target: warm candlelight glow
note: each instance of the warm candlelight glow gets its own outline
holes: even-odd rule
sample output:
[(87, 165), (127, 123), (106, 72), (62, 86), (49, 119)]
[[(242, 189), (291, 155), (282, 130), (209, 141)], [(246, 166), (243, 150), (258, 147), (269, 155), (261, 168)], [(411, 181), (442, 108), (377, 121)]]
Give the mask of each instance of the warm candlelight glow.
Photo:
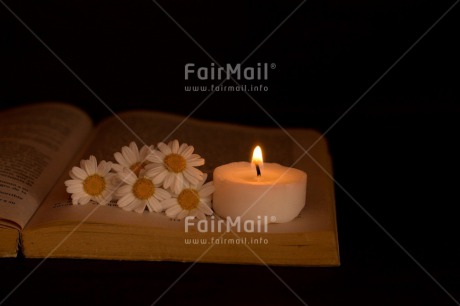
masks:
[(267, 216), (270, 223), (286, 223), (297, 217), (305, 205), (307, 177), (305, 172), (292, 168), (286, 167), (276, 163), (263, 162), (261, 147), (257, 146), (253, 153), (252, 162), (233, 162), (214, 168), (213, 179), (215, 190), (213, 197), (213, 208), (216, 214), (223, 218), (241, 218), (241, 220), (260, 220)]
[(257, 146), (254, 150), (253, 152), (252, 163), (256, 165), (261, 166), (263, 165), (263, 161), (262, 152), (260, 146)]

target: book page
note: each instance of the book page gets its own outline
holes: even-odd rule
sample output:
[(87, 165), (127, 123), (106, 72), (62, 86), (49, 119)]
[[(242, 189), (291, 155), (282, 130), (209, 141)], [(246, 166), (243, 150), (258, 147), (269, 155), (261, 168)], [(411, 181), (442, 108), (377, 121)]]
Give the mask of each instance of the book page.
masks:
[[(235, 161), (250, 161), (254, 146), (258, 144), (265, 148), (264, 159), (268, 162), (275, 162), (290, 167), (304, 152), (281, 129), (253, 128), (220, 123), (207, 122), (190, 119), (183, 122), (183, 117), (151, 112), (129, 112), (121, 115), (124, 125), (115, 118), (111, 118), (100, 125), (82, 158), (87, 159), (91, 154), (96, 156), (99, 162), (102, 159), (114, 161), (113, 154), (134, 140), (140, 148), (142, 144), (132, 132), (149, 145), (176, 139), (194, 146), (195, 152), (205, 158), (206, 162), (200, 169), (211, 177), (215, 167)], [(27, 229), (70, 223), (78, 223), (84, 221), (85, 223), (123, 225), (145, 227), (161, 227), (183, 229), (183, 222), (171, 221), (163, 214), (126, 212), (115, 206), (99, 206), (92, 204), (81, 206), (71, 205), (63, 183), (69, 177), (65, 174), (34, 217)], [(307, 204), (308, 211), (288, 224), (276, 224), (270, 225), (274, 232), (303, 231), (314, 228), (320, 230), (329, 226), (332, 221), (324, 220), (320, 215), (329, 216), (328, 212), (318, 210), (314, 207), (324, 206), (321, 202), (309, 205), (308, 196), (317, 201), (331, 201), (326, 198), (333, 193), (332, 185), (322, 171), (310, 160), (304, 157), (294, 167), (306, 171), (309, 176), (308, 181)], [(306, 149), (319, 137), (319, 133), (309, 130), (293, 131)], [(317, 151), (328, 156), (326, 143), (322, 140), (312, 150), (312, 155)], [(322, 184), (321, 188), (315, 187), (318, 183)], [(324, 166), (330, 169), (330, 164)]]
[(45, 103), (16, 108), (0, 113), (0, 224), (9, 227), (14, 226), (19, 229), (23, 228), (34, 213), (85, 139), (92, 128), (92, 123), (88, 116), (80, 110), (72, 106), (56, 103)]

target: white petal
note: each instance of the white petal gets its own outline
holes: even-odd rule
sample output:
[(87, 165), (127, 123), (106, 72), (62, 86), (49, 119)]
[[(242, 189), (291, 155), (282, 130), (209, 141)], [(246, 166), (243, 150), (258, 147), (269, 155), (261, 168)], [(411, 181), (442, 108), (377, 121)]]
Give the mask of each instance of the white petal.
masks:
[(88, 174), (91, 175), (95, 174), (97, 169), (97, 161), (95, 157), (96, 156), (91, 155), (89, 159), (89, 160), (86, 161), (85, 165), (85, 169)]
[(185, 149), (184, 149), (183, 153), (181, 155), (186, 159), (190, 157), (194, 150), (194, 147), (193, 146), (189, 146)]
[(140, 149), (139, 157), (139, 161), (143, 162), (147, 159), (145, 158), (151, 153), (149, 152), (153, 152), (154, 149), (153, 146), (149, 146), (145, 145)]
[(106, 182), (107, 185), (106, 188), (111, 189), (109, 188), (113, 189), (120, 185), (120, 180), (118, 179), (118, 175), (114, 173), (108, 173), (103, 177)]
[(131, 185), (132, 185), (137, 181), (137, 177), (132, 171), (128, 169), (124, 169), (124, 171), (120, 173), (118, 173), (119, 178), (123, 181)]
[(202, 158), (200, 155), (196, 154), (192, 154), (186, 159), (191, 161), (193, 160), (200, 159)]
[(176, 180), (180, 181), (179, 182), (182, 186), (187, 185), (188, 182), (184, 176), (185, 175), (181, 172), (182, 173), (177, 173), (176, 176)]
[(179, 212), (180, 213), (182, 210), (182, 209), (178, 204), (167, 209), (165, 212), (166, 215), (171, 218), (175, 218)]
[(190, 161), (186, 160), (188, 161), (186, 162), (188, 166), (194, 167), (201, 166), (205, 164), (205, 160), (202, 158), (198, 159), (194, 159)]
[(170, 143), (171, 151), (176, 154), (178, 153), (179, 147), (179, 143), (177, 139), (174, 140)]
[(125, 167), (120, 164), (114, 163), (112, 165), (112, 169), (116, 172), (122, 172)]
[(146, 166), (146, 175), (152, 177), (157, 175), (162, 172), (166, 170), (163, 164), (157, 164), (153, 163)]
[(196, 217), (198, 213), (197, 209), (194, 209), (189, 212), (189, 216)]
[(153, 197), (152, 197), (148, 199), (148, 201), (147, 205), (150, 211), (161, 212), (163, 209), (162, 205)]
[(195, 190), (196, 189), (197, 191), (201, 190), (202, 187), (204, 182), (206, 181), (207, 175), (206, 173), (203, 173), (202, 179), (198, 181), (198, 183), (194, 185), (193, 185)]
[(71, 194), (71, 198), (74, 200), (77, 200), (77, 202), (80, 198), (90, 196), (83, 192), (78, 192), (76, 193)]
[(131, 166), (137, 162), (136, 158), (133, 152), (127, 147), (123, 147), (122, 150), (122, 152), (123, 156), (130, 166)]
[(196, 178), (200, 180), (204, 179), (203, 178), (203, 172), (198, 169), (197, 169), (193, 167), (187, 167), (185, 171), (189, 172), (192, 175)]
[(204, 197), (200, 198), (200, 202), (207, 205), (209, 207), (211, 207), (212, 196), (207, 196), (209, 197)]
[(171, 148), (167, 145), (161, 142), (157, 145), (158, 148), (163, 154), (168, 155), (172, 153)]
[(113, 174), (110, 179), (110, 181), (108, 180), (111, 185), (115, 187), (113, 188), (117, 188), (117, 186), (121, 186), (123, 183), (122, 181), (117, 174)]
[(177, 173), (179, 174), (175, 175), (175, 179), (171, 187), (174, 193), (179, 194), (182, 190), (182, 189), (186, 187), (187, 185), (182, 174), (183, 173)]
[(187, 159), (188, 158), (191, 156), (194, 150), (194, 147), (192, 146), (188, 146), (184, 151), (182, 154), (183, 157)]
[(145, 211), (145, 206), (138, 206), (138, 207), (133, 210), (136, 212), (136, 213), (141, 214)]
[(177, 217), (175, 218), (180, 220), (187, 216), (188, 216), (189, 212), (188, 210), (183, 210), (176, 216)]
[(176, 205), (178, 205), (177, 198), (169, 198), (171, 199), (167, 199), (161, 202), (162, 208), (163, 210), (166, 209), (170, 208)]
[(185, 150), (189, 147), (186, 143), (182, 143), (179, 148), (177, 153), (183, 156), (184, 156), (183, 154)]
[(103, 206), (106, 205), (107, 205), (110, 200), (107, 199), (103, 197), (97, 197), (93, 200), (98, 204)]
[(213, 182), (209, 182), (202, 186), (203, 187), (199, 190), (198, 194), (199, 192), (200, 197), (205, 197), (210, 196), (215, 190), (215, 186), (214, 188)]
[(184, 170), (184, 176), (186, 180), (191, 184), (189, 185), (195, 186), (199, 183), (199, 179), (190, 174), (191, 173), (187, 171), (187, 168), (185, 172)]
[(135, 197), (130, 193), (122, 197), (117, 201), (117, 205), (120, 207), (124, 207), (128, 205), (134, 201), (135, 199)]
[(168, 172), (168, 173), (165, 178), (163, 185), (164, 188), (169, 188), (172, 184), (174, 182), (175, 174), (173, 173)]
[(132, 210), (133, 210), (139, 207), (140, 206), (144, 208), (145, 211), (146, 202), (144, 200), (136, 199), (130, 204), (133, 206)]
[(201, 220), (205, 220), (206, 218), (205, 214), (203, 212), (199, 211), (197, 211), (197, 218)]
[(78, 185), (82, 185), (82, 181), (77, 179), (74, 179), (70, 180), (66, 180), (65, 183), (66, 186)]
[(78, 201), (79, 204), (84, 205), (88, 203), (89, 203), (89, 202), (91, 198), (92, 197), (86, 196), (85, 197), (81, 197)]
[(156, 163), (163, 163), (163, 161), (166, 155), (159, 151), (155, 150), (149, 154), (146, 159), (149, 161)]
[(199, 170), (195, 168), (191, 167), (187, 167), (184, 172), (184, 174), (187, 180), (193, 185), (198, 185), (198, 183), (202, 180), (203, 176), (203, 173)]
[(140, 178), (145, 177), (150, 179), (150, 177), (146, 176), (146, 172), (145, 168), (141, 168), (139, 172), (138, 178)]
[(71, 194), (71, 198), (73, 199), (77, 199), (82, 197), (89, 196), (84, 192), (79, 192)]
[(84, 192), (83, 185), (71, 185), (66, 188), (66, 191), (69, 193)]
[(154, 195), (156, 199), (162, 200), (167, 199), (171, 197), (171, 194), (167, 191), (161, 188), (155, 188), (155, 195)]
[(80, 179), (74, 175), (71, 169), (69, 172), (69, 177), (70, 175), (71, 179), (75, 180)]
[(83, 170), (89, 175), (95, 174), (92, 172), (91, 171), (91, 166), (92, 164), (88, 161), (90, 160), (84, 160), (83, 163)]
[(71, 170), (74, 175), (78, 178), (82, 180), (86, 179), (88, 176), (87, 172), (86, 172), (82, 169), (78, 167), (73, 167), (72, 170)]
[(131, 185), (127, 185), (125, 184), (117, 189), (115, 193), (117, 197), (122, 197), (127, 194), (132, 192), (132, 187)]
[[(136, 199), (129, 204), (129, 205), (122, 207), (124, 210), (128, 211), (132, 211), (137, 208), (138, 208), (141, 203), (139, 200)], [(145, 209), (145, 206), (144, 207)]]
[(128, 163), (120, 152), (116, 152), (115, 154), (114, 152), (114, 157), (117, 162), (124, 167), (128, 167), (128, 169), (131, 165)]
[(153, 176), (153, 180), (154, 184), (159, 184), (164, 182), (166, 177), (169, 173), (165, 168), (163, 171), (154, 177)]
[(199, 202), (198, 209), (199, 210), (207, 215), (212, 215), (213, 213), (212, 209), (208, 206), (206, 204), (200, 203)]
[(135, 212), (140, 214), (144, 212), (145, 210), (145, 205), (141, 205), (134, 209)]
[(137, 145), (134, 141), (129, 144), (129, 148), (130, 148), (132, 153), (133, 153), (136, 160), (139, 161), (139, 150)]
[(149, 162), (145, 165), (144, 169), (146, 170), (150, 170), (158, 167), (162, 167), (163, 165), (163, 163), (150, 162), (146, 161), (147, 162)]
[(108, 174), (106, 173), (109, 173), (112, 167), (111, 162), (107, 162), (103, 160), (100, 163), (97, 167), (96, 173), (100, 175), (100, 176), (104, 176)]
[(112, 200), (112, 192), (108, 191), (110, 190), (104, 190), (101, 195), (95, 197), (97, 202), (101, 205), (105, 205)]

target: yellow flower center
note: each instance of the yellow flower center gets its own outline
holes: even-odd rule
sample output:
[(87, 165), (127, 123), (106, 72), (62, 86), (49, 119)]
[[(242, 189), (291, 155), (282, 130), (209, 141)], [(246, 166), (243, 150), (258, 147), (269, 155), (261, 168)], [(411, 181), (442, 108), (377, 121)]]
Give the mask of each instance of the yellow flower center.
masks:
[(199, 195), (197, 191), (193, 189), (184, 189), (179, 195), (177, 199), (180, 206), (185, 210), (191, 210), (197, 208), (199, 203), (200, 199)]
[(169, 171), (176, 172), (174, 173), (179, 173), (186, 169), (186, 160), (181, 155), (173, 153), (171, 153), (164, 158), (164, 162)]
[(132, 165), (131, 164), (130, 170), (132, 171), (138, 176), (140, 172), (143, 168), (145, 165), (146, 164), (139, 162), (137, 162)]
[(155, 187), (152, 181), (148, 179), (144, 178), (140, 178), (135, 182), (133, 186), (132, 191), (135, 197), (141, 200), (146, 200), (153, 196), (155, 192)]
[(106, 185), (105, 179), (99, 175), (95, 174), (94, 175), (88, 176), (83, 182), (83, 188), (86, 193), (92, 196), (97, 196), (101, 194), (105, 189)]

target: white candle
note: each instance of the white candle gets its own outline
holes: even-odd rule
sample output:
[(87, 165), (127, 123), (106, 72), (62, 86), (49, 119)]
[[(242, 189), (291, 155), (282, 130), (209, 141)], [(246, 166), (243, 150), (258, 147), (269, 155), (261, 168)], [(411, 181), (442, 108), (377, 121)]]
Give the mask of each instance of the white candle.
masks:
[[(214, 171), (213, 178), (215, 189), (213, 197), (213, 209), (220, 216), (224, 218), (230, 217), (233, 221), (240, 216), (242, 221), (247, 220), (267, 220), (272, 223), (280, 223), (289, 222), (297, 216), (305, 205), (306, 193), (307, 175), (305, 172), (273, 163), (263, 163), (261, 153), (258, 157), (256, 148), (252, 163), (246, 162), (236, 162), (217, 167)], [(258, 175), (257, 166), (260, 170), (260, 175)]]

